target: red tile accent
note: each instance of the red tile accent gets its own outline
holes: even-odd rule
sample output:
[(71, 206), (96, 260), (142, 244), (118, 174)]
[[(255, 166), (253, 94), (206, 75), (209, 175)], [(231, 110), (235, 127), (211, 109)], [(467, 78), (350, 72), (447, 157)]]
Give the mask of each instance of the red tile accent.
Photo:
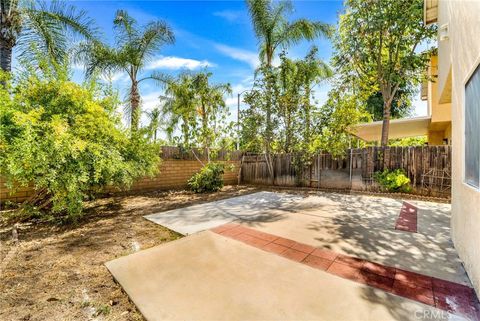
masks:
[(480, 305), (477, 300), (473, 302), (467, 298), (461, 295), (457, 295), (454, 293), (447, 294), (434, 292), (435, 303), (435, 307), (445, 310), (454, 314), (458, 314), (466, 316), (472, 320), (480, 320)]
[(280, 237), (274, 241), (274, 243), (286, 246), (287, 247), (291, 247), (296, 244), (296, 242), (292, 240)]
[(303, 261), (307, 256), (309, 254), (296, 250), (289, 248), (291, 249), (288, 249), (284, 252), (280, 254), (280, 255), (292, 260), (299, 262)]
[(435, 293), (445, 293), (443, 294), (454, 293), (464, 296), (469, 297), (475, 296), (474, 290), (464, 285), (445, 280), (438, 279), (436, 278), (432, 278), (433, 289)]
[(392, 267), (390, 267), (375, 263), (367, 261), (366, 261), (364, 265), (362, 267), (362, 271), (364, 271), (376, 274), (385, 277), (394, 279), (393, 278), (395, 277), (396, 269)]
[(347, 265), (341, 263), (333, 262), (330, 266), (327, 271), (338, 276), (352, 280), (356, 281), (360, 281), (361, 280), (360, 275), (360, 269)]
[(333, 261), (322, 258), (316, 256), (310, 255), (309, 255), (304, 259), (303, 263), (312, 267), (322, 270), (327, 270), (333, 262)]
[(233, 237), (237, 235), (241, 234), (245, 231), (239, 227), (234, 228), (230, 229), (229, 229), (222, 232), (219, 234), (226, 236)]
[[(323, 248), (314, 248), (309, 245), (255, 230), (238, 224), (231, 223), (211, 229), (212, 231), (227, 237), (233, 238), (250, 245), (295, 261), (326, 272), (383, 290), (410, 299), (414, 300), (457, 314), (464, 316), (472, 320), (480, 321), (480, 303), (473, 289), (467, 286), (392, 267), (387, 266), (350, 256), (339, 254)], [(412, 211), (407, 208), (405, 211)]]
[(319, 257), (325, 259), (334, 261), (332, 260), (335, 260), (337, 258), (338, 254), (332, 251), (325, 249), (320, 248), (316, 248), (311, 254), (311, 255)]
[(393, 285), (394, 283), (394, 279), (392, 278), (387, 277), (361, 269), (360, 272), (359, 276), (360, 282), (361, 282), (370, 286), (381, 289), (388, 292), (392, 292)]
[(339, 254), (335, 260), (336, 263), (340, 263), (343, 264), (359, 269), (363, 267), (363, 266), (366, 262), (365, 260), (354, 257), (349, 256), (345, 255)]
[(403, 202), (403, 204), (398, 218), (396, 222), (395, 229), (400, 230), (411, 232), (417, 232), (417, 207), (407, 202)]
[(291, 248), (308, 254), (312, 253), (315, 249), (315, 247), (305, 244), (299, 243), (295, 243)]
[(266, 233), (263, 232), (250, 229), (247, 229), (247, 231), (245, 231), (245, 233), (264, 240), (271, 242), (277, 239), (278, 238), (277, 236)]
[(261, 248), (271, 242), (264, 240), (263, 240), (247, 234), (242, 234), (240, 235), (235, 235), (234, 238), (239, 240), (247, 244), (257, 247)]
[(416, 273), (399, 269), (396, 269), (395, 280), (400, 281), (398, 282), (414, 286), (418, 286), (432, 290), (432, 279), (431, 277)]
[(270, 243), (266, 245), (261, 249), (267, 250), (266, 251), (278, 254), (280, 254), (286, 251), (289, 248), (282, 245), (274, 243)]
[(420, 286), (416, 286), (412, 284), (405, 283), (395, 280), (393, 287), (393, 293), (407, 298), (421, 302), (428, 305), (435, 306), (434, 298), (432, 289), (425, 288)]

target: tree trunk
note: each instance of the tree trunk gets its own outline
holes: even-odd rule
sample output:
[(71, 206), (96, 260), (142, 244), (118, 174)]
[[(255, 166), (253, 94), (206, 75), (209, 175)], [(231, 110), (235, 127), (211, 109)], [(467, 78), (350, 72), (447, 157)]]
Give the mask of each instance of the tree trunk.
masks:
[(311, 124), (310, 105), (310, 97), (311, 91), (309, 87), (307, 87), (305, 97), (306, 95), (306, 101), (304, 106), (305, 118), (305, 133), (304, 137), (305, 143), (307, 147), (310, 146), (310, 140)]
[(207, 155), (207, 163), (211, 162), (210, 161), (210, 151), (209, 147), (210, 143), (208, 132), (208, 121), (205, 104), (202, 102), (201, 108), (202, 110), (202, 134), (204, 141), (204, 149)]
[(383, 118), (382, 131), (381, 142), (381, 146), (386, 146), (388, 145), (389, 137), (390, 114), (391, 114), (391, 99), (384, 97), (384, 103)]
[(271, 118), (272, 114), (272, 106), (273, 104), (272, 100), (273, 90), (273, 76), (271, 72), (271, 67), (267, 65), (267, 73), (266, 77), (267, 91), (266, 117), (265, 140), (265, 147), (266, 159), (267, 167), (269, 172), (272, 186), (274, 183), (274, 178), (273, 167), (270, 148), (271, 148), (272, 137), (273, 135), (273, 130), (272, 126), (273, 126)]
[(12, 47), (8, 45), (5, 41), (0, 41), (0, 66), (2, 70), (3, 71), (7, 72), (11, 72), (12, 51)]
[(139, 127), (140, 111), (140, 95), (138, 89), (138, 83), (136, 80), (132, 80), (131, 89), (131, 97), (130, 95), (131, 103), (131, 131), (137, 131), (138, 127)]

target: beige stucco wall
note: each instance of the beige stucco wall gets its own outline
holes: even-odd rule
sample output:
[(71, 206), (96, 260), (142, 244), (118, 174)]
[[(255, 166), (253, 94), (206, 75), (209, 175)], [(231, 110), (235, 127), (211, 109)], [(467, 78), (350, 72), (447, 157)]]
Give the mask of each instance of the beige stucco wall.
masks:
[(428, 145), (433, 146), (438, 145), (442, 145), (444, 144), (445, 132), (443, 131), (429, 131), (427, 138), (428, 138)]
[(430, 60), (428, 76), (432, 78), (431, 79), (428, 84), (428, 103), (427, 103), (432, 123), (440, 122), (444, 122), (451, 121), (451, 103), (439, 103), (438, 88), (439, 88), (438, 69), (438, 56), (432, 56)]
[[(440, 0), (439, 5), (438, 25), (441, 26), (448, 22), (449, 40), (439, 42), (439, 88), (443, 91), (448, 90), (448, 85), (451, 81), (452, 131), (452, 178), (452, 239), (476, 291), (480, 296), (480, 191), (464, 184), (464, 102), (465, 82), (480, 62), (480, 0)], [(440, 92), (440, 97), (448, 97), (450, 92)]]

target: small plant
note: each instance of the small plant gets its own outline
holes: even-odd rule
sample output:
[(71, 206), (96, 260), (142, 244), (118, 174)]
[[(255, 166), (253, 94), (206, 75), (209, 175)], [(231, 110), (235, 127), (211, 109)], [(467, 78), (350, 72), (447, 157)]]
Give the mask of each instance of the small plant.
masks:
[(391, 170), (386, 169), (382, 172), (376, 172), (374, 176), (375, 179), (381, 186), (384, 189), (391, 192), (411, 192), (410, 179), (406, 175), (405, 171), (401, 169)]
[(224, 184), (223, 179), (223, 175), (225, 171), (225, 167), (223, 164), (215, 163), (207, 163), (199, 172), (195, 174), (189, 179), (188, 184), (191, 190), (196, 193), (215, 192), (221, 189)]

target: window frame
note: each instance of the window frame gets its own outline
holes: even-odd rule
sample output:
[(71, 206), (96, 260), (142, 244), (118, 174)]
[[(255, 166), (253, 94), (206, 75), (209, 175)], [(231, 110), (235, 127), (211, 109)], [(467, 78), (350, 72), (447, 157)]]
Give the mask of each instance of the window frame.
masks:
[[(466, 92), (467, 86), (472, 79), (478, 72), (480, 77), (480, 56), (475, 60), (474, 65), (465, 78), (463, 84), (463, 103), (462, 114), (463, 118), (461, 124), (462, 122), (462, 135), (463, 133), (462, 142), (462, 163), (463, 171), (462, 183), (469, 188), (475, 191), (480, 192), (480, 150), (479, 153), (479, 177), (478, 186), (473, 185), (467, 181), (466, 176), (466, 172), (467, 168), (466, 163), (466, 145), (467, 141), (466, 136), (466, 121), (467, 121), (466, 117), (467, 105), (466, 106), (467, 101)], [(478, 132), (480, 137), (480, 121), (479, 123)]]

